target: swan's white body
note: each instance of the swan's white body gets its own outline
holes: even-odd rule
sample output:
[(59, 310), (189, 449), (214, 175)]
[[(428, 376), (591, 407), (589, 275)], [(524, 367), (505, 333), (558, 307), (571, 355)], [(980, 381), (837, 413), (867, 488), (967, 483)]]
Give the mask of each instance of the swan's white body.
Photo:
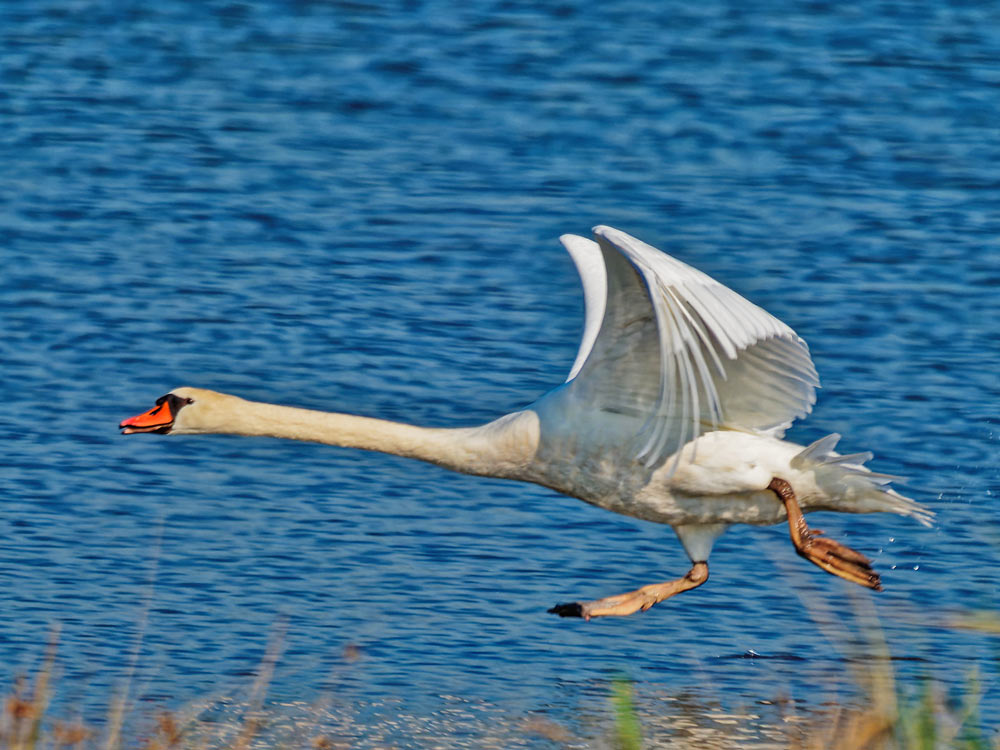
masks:
[(385, 452), (429, 461), (456, 471), (534, 482), (609, 510), (674, 527), (693, 562), (707, 560), (714, 539), (732, 523), (771, 524), (786, 521), (786, 509), (768, 487), (775, 476), (789, 482), (803, 510), (831, 510), (856, 513), (893, 512), (927, 522), (931, 513), (887, 487), (891, 477), (871, 472), (862, 466), (871, 454), (840, 456), (833, 451), (838, 436), (830, 436), (806, 448), (780, 439), (791, 422), (811, 411), (818, 380), (806, 345), (788, 326), (706, 275), (618, 230), (597, 226), (594, 241), (570, 235), (561, 238), (580, 272), (587, 304), (583, 340), (567, 381), (524, 409), (482, 426), (456, 429), (423, 428), (361, 417), (250, 402), (233, 396), (192, 388), (175, 389), (170, 397), (183, 399), (168, 425), (123, 421), (126, 431), (158, 431), (178, 434), (216, 432), (282, 437)]

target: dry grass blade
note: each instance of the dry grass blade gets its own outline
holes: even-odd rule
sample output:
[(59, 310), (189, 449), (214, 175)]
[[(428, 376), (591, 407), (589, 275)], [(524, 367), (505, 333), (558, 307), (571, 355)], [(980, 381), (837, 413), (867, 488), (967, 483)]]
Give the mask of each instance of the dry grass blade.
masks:
[(259, 669), (249, 698), (242, 731), (233, 746), (233, 750), (247, 750), (252, 740), (263, 724), (263, 703), (278, 660), (284, 647), (287, 623), (284, 618), (276, 624), (266, 652)]
[(54, 626), (50, 634), (43, 664), (36, 675), (34, 685), (30, 695), (26, 695), (25, 683), (23, 679), (17, 681), (12, 695), (7, 698), (2, 724), (0, 724), (0, 744), (12, 750), (35, 750), (41, 737), (42, 720), (48, 705), (50, 691), (49, 687), (54, 668), (60, 627)]

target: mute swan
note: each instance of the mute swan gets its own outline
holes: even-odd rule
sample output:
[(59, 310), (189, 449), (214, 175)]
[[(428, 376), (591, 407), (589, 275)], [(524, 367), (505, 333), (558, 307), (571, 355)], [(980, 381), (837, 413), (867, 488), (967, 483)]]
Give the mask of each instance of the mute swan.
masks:
[(556, 605), (549, 612), (585, 618), (632, 614), (707, 581), (707, 561), (715, 539), (732, 523), (773, 524), (787, 521), (795, 551), (826, 571), (878, 591), (881, 583), (866, 557), (807, 526), (802, 511), (893, 512), (929, 524), (931, 512), (886, 486), (893, 478), (864, 468), (872, 453), (840, 455), (833, 450), (840, 436), (832, 434), (805, 447), (780, 439), (791, 422), (812, 410), (818, 379), (806, 345), (787, 325), (701, 272), (616, 229), (600, 225), (593, 230), (597, 242), (568, 234), (560, 238), (581, 275), (585, 300), (585, 323), (581, 346), (566, 381), (524, 409), (481, 426), (455, 429), (425, 428), (363, 417), (254, 402), (204, 389), (180, 387), (157, 400), (155, 408), (119, 423), (124, 433), (196, 434), (215, 433), (279, 437), (384, 452), (431, 462), (458, 472), (533, 482), (615, 512), (672, 526), (692, 563), (689, 573), (679, 579), (592, 601)]

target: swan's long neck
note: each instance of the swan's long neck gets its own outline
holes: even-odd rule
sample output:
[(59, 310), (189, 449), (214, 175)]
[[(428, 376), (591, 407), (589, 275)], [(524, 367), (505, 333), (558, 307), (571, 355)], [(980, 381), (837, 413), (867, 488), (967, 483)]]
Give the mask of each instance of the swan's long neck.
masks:
[(531, 411), (517, 412), (482, 426), (466, 428), (429, 428), (342, 413), (324, 412), (250, 401), (226, 394), (213, 394), (211, 399), (197, 399), (190, 409), (191, 421), (183, 420), (188, 416), (183, 409), (177, 432), (218, 432), (251, 436), (270, 436), (387, 453), (434, 463), (458, 472), (512, 478), (525, 478), (536, 453), (539, 433), (537, 416)]

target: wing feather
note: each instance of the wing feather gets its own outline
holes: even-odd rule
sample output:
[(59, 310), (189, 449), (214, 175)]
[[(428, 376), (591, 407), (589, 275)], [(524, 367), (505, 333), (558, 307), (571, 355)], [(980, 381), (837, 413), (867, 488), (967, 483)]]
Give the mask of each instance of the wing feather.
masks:
[(584, 338), (569, 378), (575, 396), (591, 409), (627, 415), (635, 420), (634, 437), (619, 449), (648, 467), (658, 466), (690, 440), (707, 431), (724, 427), (765, 431), (779, 436), (791, 421), (810, 412), (819, 383), (806, 344), (787, 325), (707, 275), (619, 230), (601, 226), (594, 228), (596, 242), (570, 235), (561, 238), (579, 269), (584, 284), (586, 309)]
[(607, 292), (607, 275), (604, 261), (599, 245), (595, 242), (586, 238), (568, 234), (561, 236), (560, 240), (570, 255), (576, 267), (584, 289), (585, 317), (583, 335), (576, 359), (566, 380), (571, 380), (578, 374), (591, 350), (600, 330), (605, 311)]

